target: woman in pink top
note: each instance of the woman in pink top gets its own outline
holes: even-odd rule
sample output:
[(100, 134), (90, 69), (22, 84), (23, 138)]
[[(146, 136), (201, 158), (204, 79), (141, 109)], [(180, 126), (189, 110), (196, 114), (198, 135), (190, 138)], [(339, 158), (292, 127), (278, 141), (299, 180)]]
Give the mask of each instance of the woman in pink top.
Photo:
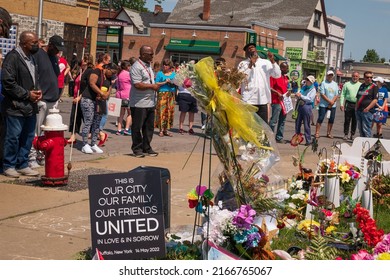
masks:
[[(116, 97), (122, 99), (122, 104), (119, 118), (118, 119), (118, 123), (116, 135), (131, 135), (131, 131), (130, 127), (132, 123), (132, 121), (129, 102), (130, 96), (131, 83), (130, 78), (130, 62), (127, 60), (122, 60), (120, 64), (120, 72), (118, 73)], [(125, 114), (127, 113), (126, 121), (124, 130), (122, 130), (122, 124)]]

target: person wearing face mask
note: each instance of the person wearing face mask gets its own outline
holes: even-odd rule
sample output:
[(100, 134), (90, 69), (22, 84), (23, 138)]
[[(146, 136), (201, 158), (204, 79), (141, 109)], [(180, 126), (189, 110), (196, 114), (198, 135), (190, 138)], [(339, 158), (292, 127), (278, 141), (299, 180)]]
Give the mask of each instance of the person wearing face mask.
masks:
[(154, 157), (159, 154), (151, 148), (151, 142), (153, 137), (156, 100), (156, 93), (159, 89), (160, 85), (155, 83), (154, 71), (151, 66), (153, 59), (154, 51), (152, 47), (144, 44), (140, 49), (140, 54), (139, 58), (132, 66), (130, 72), (131, 81), (130, 102), (131, 115), (133, 120), (131, 128), (132, 130), (132, 146), (131, 148), (135, 157), (140, 158), (145, 157), (145, 154)]
[[(55, 35), (51, 37), (50, 36), (48, 44), (44, 47), (38, 49), (34, 55), (34, 60), (36, 61), (38, 72), (38, 82), (39, 88), (42, 92), (42, 98), (38, 104), (38, 112), (36, 126), (36, 133), (38, 137), (42, 135), (41, 125), (43, 125), (50, 109), (56, 106), (60, 96), (58, 86), (58, 78), (60, 71), (57, 54), (61, 51), (65, 51), (64, 42), (61, 36)], [(30, 153), (30, 160), (29, 164), (31, 168), (36, 168), (44, 164), (44, 154), (40, 151), (36, 152), (33, 148)]]
[(4, 98), (1, 111), (4, 115), (5, 127), (4, 152), (3, 165), (5, 175), (13, 178), (17, 178), (21, 175), (30, 176), (38, 176), (40, 173), (30, 168), (28, 164), (28, 158), (29, 154), (35, 134), (36, 120), (36, 114), (38, 111), (37, 103), (41, 100), (42, 96), (41, 91), (37, 89), (38, 79), (36, 68), (36, 64), (33, 55), (39, 49), (38, 44), (38, 36), (33, 32), (25, 31), (20, 34), (18, 46), (7, 54), (4, 61), (2, 71), (2, 91)]

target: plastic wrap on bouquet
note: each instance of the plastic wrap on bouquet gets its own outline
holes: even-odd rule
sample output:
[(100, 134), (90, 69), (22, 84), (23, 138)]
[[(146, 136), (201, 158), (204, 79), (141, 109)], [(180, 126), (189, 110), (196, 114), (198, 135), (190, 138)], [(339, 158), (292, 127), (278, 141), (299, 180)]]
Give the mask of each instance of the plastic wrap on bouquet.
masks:
[(332, 203), (336, 208), (340, 206), (340, 186), (339, 177), (337, 176), (331, 176), (333, 177), (326, 176), (324, 182), (324, 194), (327, 200), (328, 201)]
[(367, 208), (365, 209), (369, 210), (370, 216), (373, 217), (373, 202), (372, 191), (370, 190), (364, 190), (362, 196), (362, 207)]
[[(279, 160), (279, 155), (275, 148), (276, 146), (271, 137), (272, 133), (268, 125), (266, 125), (256, 113), (257, 108), (242, 101), (240, 96), (234, 91), (232, 86), (225, 86), (230, 82), (225, 79), (223, 85), (215, 73), (214, 62), (211, 57), (206, 57), (183, 71), (191, 81), (191, 87), (187, 89), (192, 93), (197, 100), (199, 105), (211, 118), (212, 124), (210, 134), (213, 140), (213, 144), (217, 154), (224, 167), (224, 171), (226, 176), (237, 191), (239, 204), (245, 203), (253, 197), (253, 188), (249, 194), (246, 190), (252, 178), (256, 178), (261, 181), (262, 176), (270, 169), (275, 162)], [(177, 81), (186, 80), (181, 77), (180, 69), (177, 74)]]

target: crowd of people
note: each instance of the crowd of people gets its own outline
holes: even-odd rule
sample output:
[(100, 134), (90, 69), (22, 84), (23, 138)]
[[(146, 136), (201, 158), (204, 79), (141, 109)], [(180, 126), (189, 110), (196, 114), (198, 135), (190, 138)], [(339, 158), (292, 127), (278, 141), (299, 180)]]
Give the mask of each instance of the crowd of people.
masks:
[[(34, 32), (21, 32), (19, 39), (19, 45), (6, 56), (2, 65), (1, 112), (1, 139), (4, 143), (0, 155), (3, 171), (6, 176), (16, 178), (21, 175), (36, 176), (40, 174), (34, 169), (44, 163), (44, 156), (35, 150), (32, 144), (34, 137), (42, 135), (41, 127), (50, 109), (58, 105), (64, 92), (64, 81), (68, 77), (70, 94), (73, 98), (69, 126), (70, 137), (67, 142), (71, 144), (77, 141), (77, 135), (80, 134), (82, 143), (81, 152), (88, 154), (104, 152), (103, 147), (108, 138), (104, 128), (108, 116), (107, 101), (115, 88), (115, 97), (121, 99), (121, 108), (116, 124), (116, 136), (132, 136), (131, 150), (136, 158), (159, 155), (151, 146), (155, 128), (159, 137), (173, 137), (175, 107), (178, 106), (180, 112), (178, 128), (179, 134), (195, 134), (193, 127), (195, 115), (198, 111), (197, 102), (188, 89), (191, 85), (188, 79), (182, 86), (174, 83), (177, 67), (169, 58), (153, 63), (154, 49), (146, 44), (140, 48), (138, 58), (133, 57), (128, 60), (121, 60), (118, 64), (112, 63), (110, 53), (98, 53), (95, 63), (92, 56), (86, 55), (79, 61), (75, 52), (70, 65), (63, 56), (64, 44), (62, 37), (55, 35), (49, 38), (48, 44), (39, 40)], [(259, 56), (254, 43), (249, 43), (243, 48), (246, 56), (236, 69), (246, 75), (238, 91), (244, 101), (256, 107), (259, 119), (273, 131), (276, 143), (286, 143), (284, 131), (287, 114), (293, 109), (295, 116), (295, 134), (301, 134), (302, 124), (305, 145), (312, 145), (313, 138), (320, 138), (321, 124), (327, 119), (326, 137), (333, 138), (332, 130), (338, 106), (344, 114), (344, 140), (353, 140), (358, 128), (360, 137), (382, 137), (382, 125), (386, 122), (388, 93), (384, 79), (380, 77), (373, 78), (373, 73), (368, 71), (364, 73), (364, 83), (359, 82), (359, 73), (353, 72), (351, 81), (345, 83), (342, 88), (334, 81), (335, 74), (331, 69), (327, 72), (324, 80), (320, 84), (312, 74), (304, 78), (299, 89), (297, 81), (288, 78), (289, 64), (283, 60), (279, 65), (270, 51), (265, 59)], [(184, 130), (184, 124), (187, 113), (189, 131)], [(318, 117), (314, 123), (314, 109), (318, 109)], [(296, 107), (292, 108), (291, 97), (295, 97)], [(202, 113), (202, 130), (207, 116)], [(377, 133), (372, 135), (372, 130), (375, 126)]]

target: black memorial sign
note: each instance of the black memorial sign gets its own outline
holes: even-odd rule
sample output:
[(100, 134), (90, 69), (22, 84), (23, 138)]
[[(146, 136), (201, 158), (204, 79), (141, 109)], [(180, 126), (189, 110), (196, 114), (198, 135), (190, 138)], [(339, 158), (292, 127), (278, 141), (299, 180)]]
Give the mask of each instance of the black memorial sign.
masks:
[(152, 170), (146, 170), (142, 171), (99, 175), (89, 175), (88, 180), (90, 205), (92, 248), (94, 252), (96, 248), (102, 253), (104, 258), (109, 260), (140, 259), (165, 256), (164, 221), (163, 216), (160, 171)]

